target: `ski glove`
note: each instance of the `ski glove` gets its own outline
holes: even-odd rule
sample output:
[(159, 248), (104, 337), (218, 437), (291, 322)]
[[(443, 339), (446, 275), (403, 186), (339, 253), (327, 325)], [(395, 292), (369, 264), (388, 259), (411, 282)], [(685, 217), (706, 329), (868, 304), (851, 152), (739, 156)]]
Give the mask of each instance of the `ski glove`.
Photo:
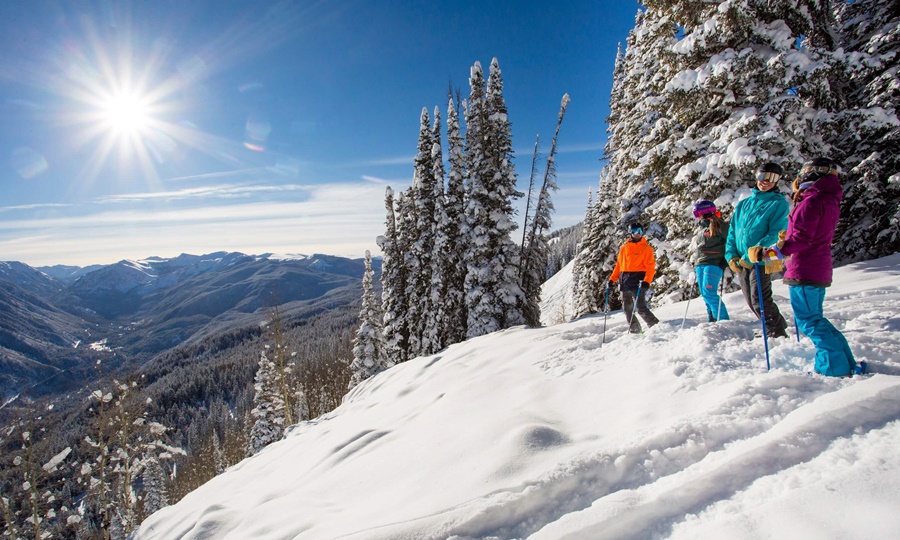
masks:
[(754, 264), (761, 262), (763, 258), (763, 250), (762, 246), (753, 246), (749, 248), (747, 253), (749, 261)]
[(787, 231), (783, 230), (778, 232), (778, 241), (776, 244), (779, 250), (782, 248), (785, 242), (786, 238), (786, 232)]
[(608, 287), (611, 288), (615, 288), (615, 284), (617, 283), (611, 280), (608, 283)]
[(731, 270), (734, 274), (739, 274), (741, 270), (741, 267), (739, 263), (740, 259), (739, 257), (736, 257), (728, 261), (728, 265)]
[(645, 281), (641, 281), (640, 284), (641, 289), (646, 290), (650, 288), (650, 284), (649, 283)]

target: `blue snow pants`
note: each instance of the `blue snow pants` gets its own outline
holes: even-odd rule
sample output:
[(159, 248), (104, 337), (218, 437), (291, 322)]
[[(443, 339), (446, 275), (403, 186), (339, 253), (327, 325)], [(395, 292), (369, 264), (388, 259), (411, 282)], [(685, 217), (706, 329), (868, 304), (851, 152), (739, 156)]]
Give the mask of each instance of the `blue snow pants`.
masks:
[(706, 304), (709, 322), (713, 322), (717, 320), (729, 320), (729, 316), (727, 310), (718, 293), (718, 289), (719, 283), (723, 276), (723, 269), (716, 265), (698, 265), (696, 268), (697, 282), (700, 294)]
[(823, 304), (825, 293), (825, 288), (821, 287), (802, 285), (789, 285), (791, 303), (796, 321), (801, 332), (810, 338), (816, 348), (815, 365), (815, 372), (827, 376), (845, 376), (851, 374), (854, 370), (856, 363), (847, 341), (841, 332), (834, 327), (832, 323), (823, 316)]

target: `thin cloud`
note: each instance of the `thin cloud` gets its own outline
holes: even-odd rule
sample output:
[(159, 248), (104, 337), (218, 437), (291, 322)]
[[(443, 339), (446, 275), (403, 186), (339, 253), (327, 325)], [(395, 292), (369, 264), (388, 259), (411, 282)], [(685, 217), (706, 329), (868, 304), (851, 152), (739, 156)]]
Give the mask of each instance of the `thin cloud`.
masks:
[(243, 198), (266, 193), (300, 191), (309, 190), (311, 187), (292, 184), (285, 185), (257, 185), (253, 186), (247, 185), (232, 185), (204, 186), (179, 190), (141, 193), (112, 195), (96, 200), (101, 204), (112, 203), (135, 202), (149, 200), (184, 200), (202, 198), (213, 198), (226, 199)]
[(161, 179), (165, 182), (175, 182), (202, 179), (219, 178), (224, 178), (269, 172), (269, 169), (264, 167), (258, 167), (254, 168), (250, 168), (209, 173), (176, 177), (172, 177)]
[(580, 144), (560, 145), (557, 150), (560, 153), (569, 153), (592, 152), (604, 151), (605, 145), (601, 143), (586, 143), (584, 144)]
[(0, 212), (22, 210), (33, 210), (47, 208), (60, 208), (69, 207), (73, 206), (69, 204), (53, 203), (37, 203), (33, 204), (23, 205), (8, 206), (4, 207), (0, 207)]
[(399, 157), (365, 161), (361, 164), (368, 166), (376, 166), (399, 165), (413, 165), (415, 158), (414, 154), (409, 156)]

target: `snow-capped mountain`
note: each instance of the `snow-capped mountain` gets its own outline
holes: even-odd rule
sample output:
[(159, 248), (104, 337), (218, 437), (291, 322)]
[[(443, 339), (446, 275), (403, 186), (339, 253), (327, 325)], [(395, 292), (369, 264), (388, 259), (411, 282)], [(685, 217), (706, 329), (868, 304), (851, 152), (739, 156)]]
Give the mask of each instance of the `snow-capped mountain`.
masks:
[[(762, 339), (753, 337), (758, 325), (739, 292), (725, 295), (733, 320), (710, 325), (700, 302), (672, 304), (654, 309), (662, 322), (642, 335), (628, 334), (622, 312), (602, 315), (535, 329), (518, 327), (458, 343), (439, 353), (400, 364), (356, 386), (336, 411), (289, 428), (287, 437), (234, 466), (172, 506), (153, 514), (133, 536), (134, 540), (248, 538), (259, 539), (466, 539), (789, 538), (793, 539), (894, 538), (900, 526), (896, 503), (900, 487), (900, 270), (899, 255), (838, 268), (825, 302), (825, 314), (844, 332), (858, 359), (867, 361), (873, 374), (840, 380), (810, 374), (815, 351), (807, 337), (770, 340), (772, 370), (767, 372)], [(773, 286), (776, 302), (788, 308), (787, 288), (780, 281)], [(571, 285), (561, 279), (544, 290), (549, 299)]]

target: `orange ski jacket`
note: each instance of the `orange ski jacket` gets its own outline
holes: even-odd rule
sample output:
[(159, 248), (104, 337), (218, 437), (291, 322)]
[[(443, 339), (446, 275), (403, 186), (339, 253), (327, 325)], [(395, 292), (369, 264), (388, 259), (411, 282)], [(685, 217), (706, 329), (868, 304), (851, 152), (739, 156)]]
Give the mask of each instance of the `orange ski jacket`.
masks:
[[(635, 281), (634, 288), (640, 280), (650, 284), (655, 276), (655, 257), (653, 249), (643, 236), (638, 242), (629, 240), (620, 248), (615, 267), (610, 278), (613, 282), (619, 281), (620, 274), (626, 274), (630, 281)], [(620, 288), (625, 287), (624, 278)]]

